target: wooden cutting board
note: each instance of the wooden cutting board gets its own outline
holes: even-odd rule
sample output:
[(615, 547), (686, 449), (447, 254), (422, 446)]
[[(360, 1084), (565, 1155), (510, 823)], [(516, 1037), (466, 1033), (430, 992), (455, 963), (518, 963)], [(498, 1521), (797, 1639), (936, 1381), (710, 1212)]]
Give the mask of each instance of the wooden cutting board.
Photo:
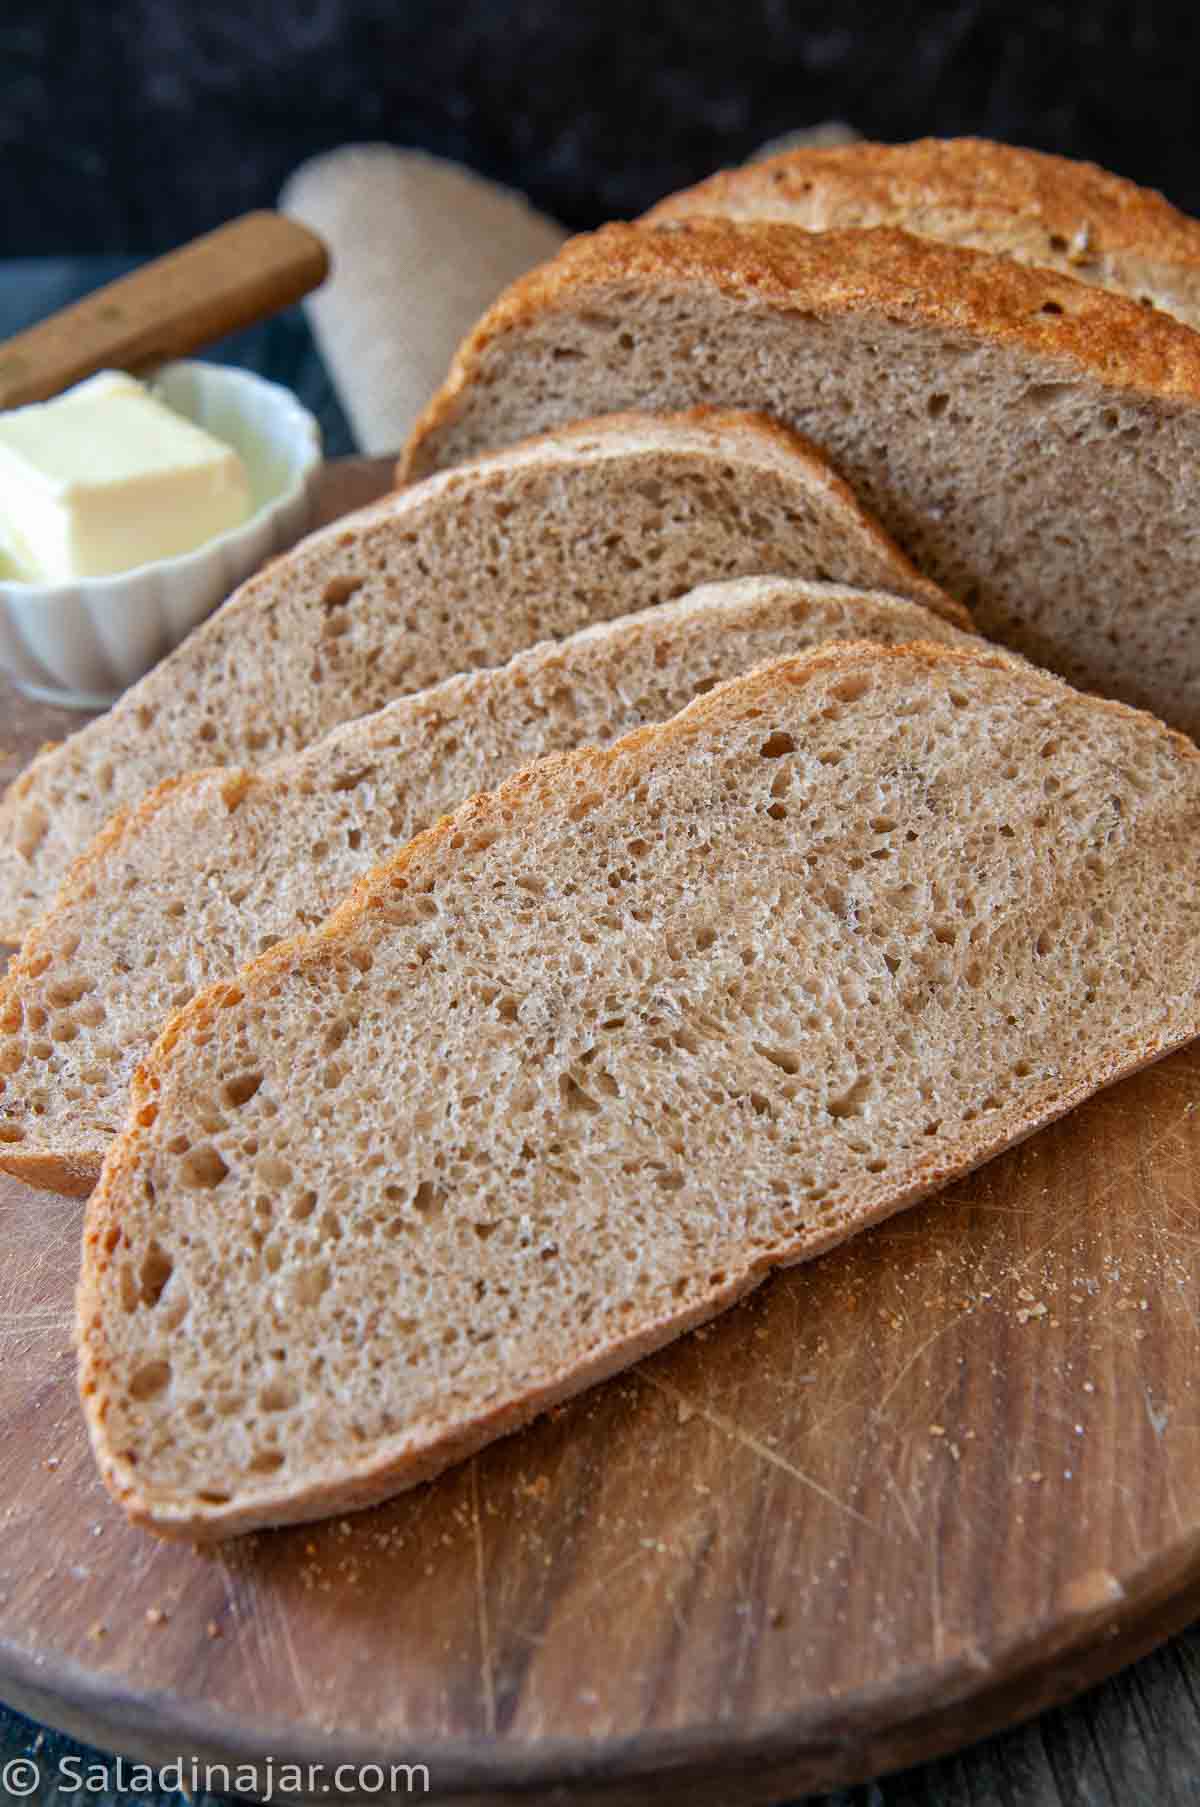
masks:
[[(94, 1478), (74, 1398), (70, 1324), (80, 1207), (0, 1181), (0, 1697), (89, 1741), (153, 1759), (335, 1763), (426, 1763), (434, 1799), (547, 1802), (678, 1802), (693, 1807), (763, 1803), (925, 1758), (1062, 1699), (1131, 1659), (1200, 1613), (1200, 1052), (1189, 1050), (1120, 1085), (948, 1192), (808, 1267), (778, 1278), (725, 1318), (428, 1486), (364, 1515), (254, 1538), (206, 1555), (128, 1530)], [(0, 693), (0, 735), (11, 770), (77, 718)], [(353, 465), (330, 474), (330, 513), (382, 488), (386, 467)]]

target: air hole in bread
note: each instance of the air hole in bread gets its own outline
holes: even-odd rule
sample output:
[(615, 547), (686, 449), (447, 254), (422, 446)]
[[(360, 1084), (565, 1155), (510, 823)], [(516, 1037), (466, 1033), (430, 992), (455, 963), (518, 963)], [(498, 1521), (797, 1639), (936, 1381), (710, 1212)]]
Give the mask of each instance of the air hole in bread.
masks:
[(417, 1187), (412, 1199), (412, 1207), (417, 1214), (427, 1218), (439, 1214), (444, 1204), (444, 1195), (430, 1180), (423, 1180)]
[(283, 1467), (285, 1459), (283, 1452), (276, 1449), (265, 1449), (257, 1452), (251, 1460), (249, 1466), (251, 1473), (267, 1474), (276, 1472)]
[(303, 1270), (292, 1281), (291, 1289), (296, 1305), (301, 1308), (310, 1307), (318, 1303), (329, 1286), (329, 1271), (327, 1266), (321, 1265)]
[(258, 1395), (258, 1404), (261, 1410), (271, 1413), (289, 1410), (297, 1403), (298, 1394), (295, 1385), (283, 1379), (269, 1383), (261, 1389)]
[(171, 1277), (173, 1270), (173, 1260), (155, 1239), (148, 1246), (140, 1267), (139, 1279), (142, 1304), (152, 1308), (157, 1305)]
[(323, 609), (329, 611), (343, 608), (363, 586), (365, 578), (343, 574), (331, 578), (325, 586), (321, 599)]
[(77, 1002), (94, 988), (95, 981), (79, 977), (56, 981), (47, 987), (46, 996), (48, 1003), (55, 1008), (67, 1007)]
[(564, 1074), (560, 1076), (559, 1086), (564, 1105), (568, 1112), (580, 1112), (592, 1115), (600, 1114), (602, 1107), (600, 1103), (584, 1090), (570, 1074)]
[(1077, 392), (1077, 385), (1065, 382), (1045, 382), (1031, 385), (1024, 390), (1019, 399), (1020, 405), (1031, 410), (1040, 411), (1064, 397)]
[(337, 793), (349, 792), (366, 782), (374, 775), (375, 767), (370, 764), (358, 769), (345, 772), (332, 781), (329, 787), (332, 792)]
[(229, 1170), (227, 1164), (216, 1149), (209, 1145), (193, 1149), (181, 1162), (180, 1173), (184, 1184), (197, 1189), (213, 1189), (223, 1181)]
[(129, 1393), (135, 1400), (144, 1401), (154, 1397), (165, 1389), (170, 1383), (172, 1371), (170, 1363), (160, 1359), (143, 1364), (129, 1379)]
[(235, 1076), (226, 1082), (224, 1089), (224, 1097), (227, 1104), (234, 1108), (241, 1108), (254, 1097), (260, 1088), (263, 1080), (263, 1074), (259, 1071)]
[(865, 1102), (871, 1087), (871, 1080), (865, 1076), (859, 1076), (843, 1093), (828, 1100), (826, 1106), (829, 1115), (836, 1119), (843, 1120), (863, 1115)]

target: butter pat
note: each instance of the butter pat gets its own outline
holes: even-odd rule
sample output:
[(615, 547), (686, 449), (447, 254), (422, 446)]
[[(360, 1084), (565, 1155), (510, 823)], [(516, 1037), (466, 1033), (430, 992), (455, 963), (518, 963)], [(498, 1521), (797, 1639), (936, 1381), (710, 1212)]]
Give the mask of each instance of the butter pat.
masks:
[(113, 574), (188, 552), (247, 520), (253, 506), (246, 468), (237, 452), (163, 404), (132, 376), (104, 371), (50, 401), (0, 413), (0, 541), (11, 576), (30, 583), (52, 583)]

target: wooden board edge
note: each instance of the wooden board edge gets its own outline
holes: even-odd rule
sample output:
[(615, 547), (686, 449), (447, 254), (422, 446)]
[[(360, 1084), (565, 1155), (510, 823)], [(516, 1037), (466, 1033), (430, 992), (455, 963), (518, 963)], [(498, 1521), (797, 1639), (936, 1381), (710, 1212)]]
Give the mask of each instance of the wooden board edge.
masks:
[[(61, 1686), (47, 1686), (44, 1666), (0, 1643), (0, 1694), (13, 1708), (82, 1742), (157, 1767), (177, 1759), (236, 1771), (273, 1762), (276, 1780), (285, 1764), (329, 1775), (339, 1764), (367, 1772), (402, 1765), (425, 1765), (430, 1775), (426, 1798), (449, 1807), (492, 1807), (507, 1793), (519, 1793), (523, 1807), (559, 1807), (566, 1786), (579, 1807), (763, 1807), (820, 1789), (851, 1786), (943, 1756), (1060, 1706), (1135, 1662), (1200, 1617), (1200, 1540), (1150, 1565), (1108, 1608), (1077, 1614), (1049, 1638), (1039, 1629), (985, 1669), (961, 1660), (948, 1664), (939, 1683), (898, 1684), (739, 1736), (736, 1727), (698, 1737), (690, 1732), (621, 1740), (617, 1757), (599, 1757), (588, 1743), (542, 1741), (532, 1757), (481, 1742), (387, 1749), (369, 1741), (314, 1732), (299, 1738), (291, 1728), (231, 1727), (209, 1714), (178, 1709), (167, 1695), (149, 1704), (68, 1664), (60, 1668)], [(307, 1807), (329, 1800), (327, 1787), (285, 1797)], [(411, 1800), (412, 1793), (384, 1790), (371, 1793), (380, 1802)], [(945, 1698), (931, 1709), (925, 1703), (940, 1691)]]

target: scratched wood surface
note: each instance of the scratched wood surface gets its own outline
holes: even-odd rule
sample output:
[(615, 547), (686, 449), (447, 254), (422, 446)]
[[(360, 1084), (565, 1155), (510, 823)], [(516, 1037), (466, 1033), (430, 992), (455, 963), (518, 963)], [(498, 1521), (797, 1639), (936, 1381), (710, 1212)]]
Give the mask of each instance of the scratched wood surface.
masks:
[[(808, 1267), (778, 1278), (732, 1314), (434, 1483), (366, 1515), (254, 1538), (206, 1556), (129, 1531), (94, 1479), (75, 1405), (69, 1331), (80, 1206), (0, 1180), (0, 1698), (94, 1743), (149, 1757), (427, 1763), (435, 1797), (483, 1803), (519, 1787), (529, 1801), (644, 1802), (740, 1807), (914, 1762), (1062, 1699), (1141, 1653), (1200, 1612), (1200, 1054), (1188, 1050), (1113, 1089), (947, 1193)], [(10, 772), (38, 743), (79, 721), (0, 690), (0, 739)], [(379, 466), (334, 472), (326, 506), (333, 513), (381, 487)]]

